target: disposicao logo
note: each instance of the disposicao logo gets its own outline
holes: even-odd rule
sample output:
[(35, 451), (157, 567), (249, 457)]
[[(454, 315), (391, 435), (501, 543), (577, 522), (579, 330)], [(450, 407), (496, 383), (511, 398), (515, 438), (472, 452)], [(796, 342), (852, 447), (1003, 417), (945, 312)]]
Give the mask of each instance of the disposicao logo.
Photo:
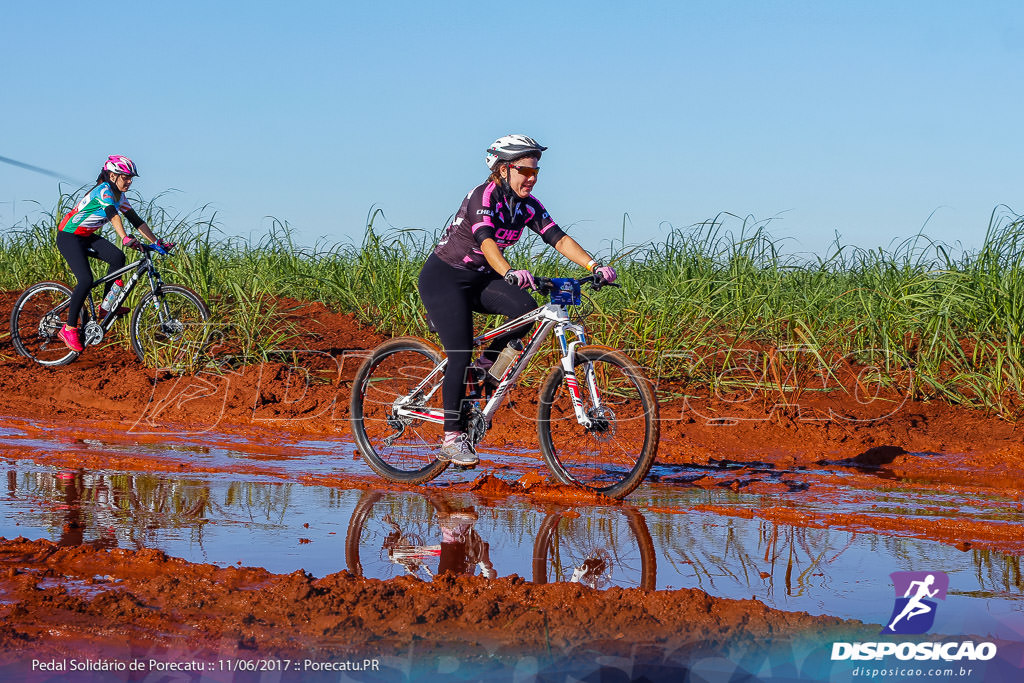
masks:
[(923, 634), (931, 628), (934, 622), (937, 606), (936, 599), (945, 601), (949, 583), (948, 575), (940, 571), (929, 572), (894, 572), (890, 575), (893, 581), (896, 597), (892, 613), (886, 627), (882, 629), (881, 634)]
[[(933, 626), (937, 607), (935, 600), (945, 600), (949, 583), (948, 577), (943, 571), (924, 572), (895, 572), (891, 574), (896, 595), (892, 612), (880, 635), (893, 635), (923, 634)], [(893, 655), (899, 660), (988, 661), (997, 655), (997, 646), (992, 642), (955, 641), (951, 642), (833, 642), (831, 660), (880, 660)]]

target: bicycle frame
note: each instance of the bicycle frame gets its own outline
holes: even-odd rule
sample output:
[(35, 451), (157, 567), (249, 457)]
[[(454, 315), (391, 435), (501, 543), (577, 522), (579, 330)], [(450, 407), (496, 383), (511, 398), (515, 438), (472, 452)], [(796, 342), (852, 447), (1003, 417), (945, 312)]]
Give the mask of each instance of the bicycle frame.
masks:
[[(584, 427), (591, 428), (591, 421), (586, 413), (574, 372), (573, 358), (576, 347), (586, 344), (586, 336), (583, 326), (570, 321), (565, 306), (549, 303), (508, 322), (473, 339), (473, 347), (477, 348), (492, 340), (509, 332), (541, 321), (540, 325), (529, 337), (523, 349), (515, 357), (503, 374), (489, 399), (479, 413), (489, 421), (501, 405), (509, 390), (519, 378), (531, 358), (537, 353), (549, 334), (553, 332), (558, 341), (562, 356), (560, 361), (577, 420)], [(443, 359), (408, 395), (395, 401), (393, 406), (396, 416), (412, 417), (440, 424), (444, 423), (444, 411), (436, 409), (422, 410), (407, 407), (415, 397), (422, 395), (426, 403), (441, 387), (441, 379), (447, 365), (447, 359)], [(600, 400), (592, 370), (588, 368), (587, 384), (594, 399), (596, 408), (600, 408)], [(432, 383), (432, 387), (427, 394), (421, 392)]]
[(138, 284), (143, 272), (147, 273), (152, 291), (157, 292), (163, 280), (155, 267), (151, 256), (145, 252), (141, 258), (111, 273), (95, 280), (87, 298), (93, 320), (98, 322), (104, 331), (108, 330), (113, 323), (114, 317), (110, 316), (103, 320), (99, 320), (96, 314), (96, 306), (92, 294), (92, 290), (113, 281), (130, 272), (133, 272), (125, 283), (121, 292), (111, 307), (111, 310), (116, 310)]

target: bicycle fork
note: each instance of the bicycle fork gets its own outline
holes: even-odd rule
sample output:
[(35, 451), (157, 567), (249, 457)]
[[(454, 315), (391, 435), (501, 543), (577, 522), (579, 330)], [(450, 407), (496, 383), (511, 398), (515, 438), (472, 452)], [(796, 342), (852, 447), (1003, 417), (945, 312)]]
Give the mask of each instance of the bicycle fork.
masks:
[[(586, 343), (585, 333), (581, 325), (565, 323), (555, 328), (555, 334), (563, 354), (560, 362), (563, 372), (563, 376), (578, 423), (589, 431), (593, 426), (593, 422), (585, 410), (576, 375), (576, 349)], [(584, 362), (584, 383), (588, 390), (594, 410), (599, 411), (601, 407), (601, 399), (598, 389), (593, 364)], [(566, 331), (572, 332), (575, 338), (571, 341), (567, 340)]]

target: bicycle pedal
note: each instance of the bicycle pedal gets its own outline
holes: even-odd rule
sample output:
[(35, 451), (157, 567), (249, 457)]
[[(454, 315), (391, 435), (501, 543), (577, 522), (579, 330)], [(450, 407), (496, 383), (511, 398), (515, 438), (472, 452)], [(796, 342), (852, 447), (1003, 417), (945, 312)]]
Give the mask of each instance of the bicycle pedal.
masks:
[(467, 464), (458, 464), (453, 462), (452, 465), (453, 468), (458, 471), (467, 471), (476, 469), (479, 463)]

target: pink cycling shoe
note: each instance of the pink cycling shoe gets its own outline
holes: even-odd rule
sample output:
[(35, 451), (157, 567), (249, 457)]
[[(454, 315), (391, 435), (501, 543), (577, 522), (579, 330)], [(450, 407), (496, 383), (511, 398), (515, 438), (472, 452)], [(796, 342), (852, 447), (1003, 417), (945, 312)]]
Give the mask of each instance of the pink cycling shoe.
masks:
[(65, 324), (57, 335), (72, 351), (81, 352), (85, 349), (79, 341), (78, 329), (69, 327)]

